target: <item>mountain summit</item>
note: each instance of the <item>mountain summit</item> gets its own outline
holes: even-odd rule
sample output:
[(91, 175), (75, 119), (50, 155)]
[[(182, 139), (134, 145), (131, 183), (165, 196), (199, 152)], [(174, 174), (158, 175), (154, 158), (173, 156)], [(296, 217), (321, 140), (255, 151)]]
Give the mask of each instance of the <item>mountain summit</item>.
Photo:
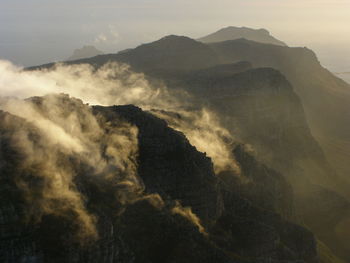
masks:
[(219, 42), (223, 41), (232, 40), (243, 38), (257, 42), (282, 46), (286, 46), (286, 44), (270, 35), (269, 31), (265, 29), (253, 29), (245, 27), (235, 27), (231, 26), (219, 30), (219, 31), (198, 39), (198, 41), (205, 43)]

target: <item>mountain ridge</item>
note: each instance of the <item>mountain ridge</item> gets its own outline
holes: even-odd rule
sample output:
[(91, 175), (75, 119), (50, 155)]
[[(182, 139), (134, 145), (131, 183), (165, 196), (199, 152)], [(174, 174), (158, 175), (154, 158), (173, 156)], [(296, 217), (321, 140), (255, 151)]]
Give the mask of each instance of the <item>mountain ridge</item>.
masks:
[(264, 29), (254, 29), (246, 27), (240, 27), (228, 26), (230, 27), (223, 28), (217, 31), (206, 36), (196, 39), (201, 42), (206, 43), (220, 42), (228, 40), (233, 40), (242, 38), (253, 41), (258, 42), (282, 46), (286, 46), (286, 44), (272, 36), (268, 30)]
[[(320, 203), (329, 201), (332, 205), (325, 210), (320, 206), (312, 210), (304, 208), (302, 214), (319, 237), (339, 255), (347, 259), (349, 256), (345, 242), (340, 241), (335, 230), (338, 224), (346, 221), (347, 216), (336, 214), (334, 218), (329, 218), (329, 211), (348, 198), (348, 184), (339, 180), (333, 166), (345, 169), (348, 162), (346, 153), (341, 160), (338, 155), (331, 156), (333, 144), (327, 144), (327, 138), (347, 138), (347, 105), (348, 86), (321, 66), (314, 52), (306, 48), (294, 48), (260, 43), (244, 39), (238, 39), (206, 44), (187, 38), (172, 35), (128, 51), (122, 54), (102, 55), (94, 58), (75, 61), (67, 64), (79, 64), (86, 63), (98, 67), (110, 61), (126, 63), (139, 72), (143, 72), (150, 81), (154, 79), (164, 81), (170, 89), (187, 88), (187, 91), (195, 93), (198, 100), (204, 105), (208, 105), (219, 111), (221, 116), (225, 116), (223, 122), (231, 125), (233, 134), (238, 127), (243, 130), (242, 134), (246, 136), (245, 142), (256, 142), (252, 144), (260, 151), (264, 164), (273, 168), (292, 180), (296, 178), (302, 179), (296, 189), (301, 191), (296, 194), (299, 205), (308, 204), (316, 200)], [(322, 229), (318, 227), (317, 218), (324, 218)], [(303, 185), (306, 190), (312, 190), (310, 195), (302, 195)], [(267, 146), (263, 147), (264, 142), (275, 150), (270, 152)], [(345, 200), (338, 194), (346, 196)], [(345, 128), (337, 128), (340, 124)], [(53, 65), (40, 66), (44, 68)], [(326, 224), (329, 219), (332, 224)], [(267, 158), (272, 159), (266, 163)]]

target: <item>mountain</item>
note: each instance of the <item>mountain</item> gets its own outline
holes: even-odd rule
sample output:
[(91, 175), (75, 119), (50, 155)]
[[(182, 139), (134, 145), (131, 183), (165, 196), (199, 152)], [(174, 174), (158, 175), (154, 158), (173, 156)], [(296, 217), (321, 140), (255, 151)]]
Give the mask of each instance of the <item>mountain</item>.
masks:
[[(221, 63), (217, 55), (211, 48), (204, 44), (184, 36), (169, 35), (151, 43), (141, 45), (133, 49), (128, 49), (116, 54), (110, 54), (100, 55), (89, 58), (83, 58), (72, 61), (67, 61), (68, 64), (78, 64), (87, 63), (99, 67), (110, 61), (122, 62), (131, 65), (135, 71), (160, 72), (187, 71), (200, 68), (204, 68)], [(44, 65), (27, 68), (29, 70), (52, 67), (55, 63), (50, 63)]]
[(83, 46), (82, 48), (74, 50), (73, 54), (67, 59), (68, 61), (71, 60), (75, 60), (92, 57), (103, 54), (103, 52), (97, 49), (93, 46), (86, 45), (88, 46)]
[[(170, 128), (165, 121), (132, 105), (103, 107), (99, 106), (91, 107), (74, 98), (62, 94), (30, 98), (24, 101), (9, 101), (32, 109), (36, 114), (36, 119), (45, 122), (44, 126), (4, 111), (0, 111), (1, 175), (1, 206), (0, 256), (3, 262), (190, 262), (282, 263), (318, 262), (317, 242), (312, 233), (303, 227), (288, 221), (274, 211), (274, 207), (282, 206), (292, 214), (292, 208), (283, 204), (293, 204), (293, 194), (289, 185), (283, 176), (261, 164), (241, 144), (235, 148), (235, 155), (242, 168), (242, 176), (250, 178), (249, 185), (237, 177), (228, 174), (220, 179), (215, 175), (211, 159), (191, 145), (184, 134)], [(62, 137), (50, 138), (47, 132), (59, 126)], [(138, 153), (134, 152), (136, 144), (139, 148)], [(281, 203), (276, 202), (279, 195)], [(70, 143), (64, 144), (69, 137)]]
[[(295, 196), (295, 203), (298, 213), (312, 230), (335, 251), (343, 257), (348, 258), (346, 242), (337, 233), (336, 228), (349, 220), (350, 202), (341, 196), (347, 194), (348, 184), (337, 175), (317, 141), (312, 135), (307, 123), (301, 101), (294, 91), (291, 85), (281, 73), (270, 68), (262, 68), (244, 70), (247, 63), (237, 63), (235, 71), (225, 75), (223, 70), (216, 74), (218, 68), (234, 68), (234, 66), (216, 66), (212, 69), (201, 70), (193, 74), (188, 74), (181, 82), (179, 77), (174, 77), (178, 81), (173, 80), (168, 82), (168, 86), (182, 88), (194, 93), (196, 97), (201, 100), (203, 104), (209, 106), (221, 116), (223, 125), (230, 130), (235, 137), (253, 146), (256, 151), (259, 160), (283, 174), (292, 185)], [(310, 204), (318, 202), (320, 206), (310, 209)], [(236, 71), (239, 66), (243, 72)]]
[[(265, 171), (273, 170), (265, 181), (263, 174), (255, 178), (259, 183), (254, 188), (254, 183), (246, 187), (234, 187), (236, 180), (226, 173), (218, 174), (219, 178), (233, 188), (227, 196), (231, 197), (243, 191), (244, 198), (267, 210), (277, 213), (295, 223), (304, 223), (323, 241), (318, 243), (323, 262), (327, 262), (325, 258), (332, 258), (323, 243), (330, 247), (337, 255), (348, 261), (350, 258), (346, 232), (339, 233), (339, 229), (347, 229), (349, 220), (349, 184), (346, 180), (347, 154), (346, 144), (334, 144), (333, 140), (343, 142), (347, 135), (347, 95), (348, 85), (321, 67), (314, 53), (306, 48), (292, 48), (241, 39), (205, 44), (186, 37), (169, 36), (119, 54), (102, 55), (93, 58), (67, 62), (69, 64), (90, 64), (98, 68), (110, 61), (126, 63), (135, 71), (144, 73), (151, 85), (165, 84), (172, 91), (185, 91), (193, 96), (190, 104), (194, 107), (207, 107), (218, 115), (220, 122), (237, 140), (250, 145), (256, 152), (254, 156), (260, 167), (252, 170)], [(291, 186), (294, 197), (291, 204), (285, 196), (275, 204), (272, 200), (284, 196), (279, 189), (288, 192), (287, 188), (280, 180), (281, 176)], [(242, 158), (251, 164), (246, 167), (241, 164), (242, 169), (248, 173), (255, 162), (249, 161), (249, 157)], [(30, 69), (50, 68), (55, 64), (49, 64)], [(230, 224), (225, 219), (223, 225)]]
[[(264, 49), (253, 52), (247, 51), (240, 47), (250, 46), (265, 47), (272, 50), (286, 50), (291, 53), (290, 58), (285, 60), (291, 63), (304, 58), (303, 49), (266, 45), (246, 40), (228, 41), (207, 45), (186, 37), (172, 35), (151, 43), (145, 44), (121, 54), (102, 55), (92, 58), (68, 62), (72, 64), (87, 63), (99, 67), (110, 61), (122, 62), (131, 65), (134, 70), (145, 73), (150, 77), (163, 80), (170, 89), (184, 89), (192, 94), (199, 100), (199, 104), (209, 104), (223, 118), (232, 118), (228, 121), (223, 121), (229, 130), (245, 142), (250, 143), (260, 152), (262, 157), (267, 164), (286, 174), (286, 168), (292, 175), (299, 169), (304, 171), (301, 176), (305, 176), (315, 183), (331, 187), (340, 184), (317, 142), (310, 131), (305, 117), (302, 103), (296, 95), (292, 86), (285, 77), (275, 70), (267, 69), (260, 69), (264, 65), (257, 65), (256, 61), (251, 59), (267, 53)], [(226, 50), (220, 46), (234, 47), (234, 50)], [(274, 58), (279, 59), (278, 54), (269, 54)], [(271, 133), (270, 131), (280, 131), (279, 135), (275, 132)], [(267, 60), (267, 54), (262, 60)], [(273, 65), (268, 65), (272, 68), (277, 68)], [(254, 101), (260, 101), (260, 106)], [(242, 61), (236, 64), (232, 62)], [(255, 131), (259, 129), (259, 134)]]
[[(293, 48), (262, 44), (245, 40), (236, 40), (210, 44), (210, 45), (221, 57), (223, 63), (230, 63), (243, 60), (248, 61), (256, 67), (270, 67), (279, 70), (291, 83), (295, 91), (300, 98), (305, 110), (306, 117), (312, 133), (320, 144), (330, 162), (342, 179), (348, 181), (350, 153), (348, 146), (350, 142), (350, 127), (348, 106), (350, 102), (350, 85), (346, 83), (321, 66), (315, 54), (310, 50), (306, 48)], [(343, 192), (349, 191), (346, 188)]]
[(269, 31), (265, 29), (253, 29), (245, 27), (235, 27), (231, 26), (219, 30), (213, 33), (198, 39), (197, 40), (204, 43), (222, 42), (223, 41), (239, 39), (243, 38), (249, 40), (261, 43), (271, 44), (281, 46), (286, 46), (286, 44), (270, 35)]

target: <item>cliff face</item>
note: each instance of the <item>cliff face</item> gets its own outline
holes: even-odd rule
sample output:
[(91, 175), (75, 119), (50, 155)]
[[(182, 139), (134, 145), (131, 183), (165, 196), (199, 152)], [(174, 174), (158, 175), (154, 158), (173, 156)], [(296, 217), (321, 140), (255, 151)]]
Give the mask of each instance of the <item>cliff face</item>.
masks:
[[(1, 168), (1, 213), (0, 256), (3, 262), (263, 262), (317, 262), (316, 243), (312, 233), (301, 227), (286, 221), (275, 212), (279, 206), (292, 211), (281, 203), (288, 203), (290, 208), (294, 198), (290, 190), (276, 203), (276, 198), (267, 198), (264, 205), (258, 202), (258, 196), (278, 195), (277, 189), (291, 189), (278, 173), (264, 168), (242, 149), (237, 147), (236, 154), (243, 169), (242, 176), (246, 177), (259, 188), (259, 184), (265, 191), (255, 194), (244, 189), (244, 182), (232, 175), (215, 175), (210, 159), (191, 146), (184, 135), (168, 127), (164, 121), (134, 106), (96, 107), (92, 109), (76, 100), (61, 95), (32, 99), (28, 101), (38, 112), (58, 125), (67, 133), (73, 132), (85, 147), (91, 147), (88, 152), (69, 151), (57, 142), (47, 140), (41, 126), (5, 112), (0, 113)], [(132, 142), (135, 126), (137, 131), (138, 154), (136, 159), (122, 147), (128, 140)], [(92, 161), (101, 164), (101, 169), (90, 166)], [(45, 167), (49, 162), (52, 173), (47, 173)], [(134, 159), (137, 169), (134, 174), (132, 167)], [(55, 108), (54, 112), (49, 111), (48, 104)], [(66, 125), (74, 119), (75, 126)], [(123, 151), (125, 155), (114, 155)], [(98, 152), (101, 159), (96, 161)], [(22, 135), (24, 141), (17, 140)], [(268, 211), (256, 206), (264, 206)], [(72, 116), (81, 116), (77, 120)], [(58, 188), (60, 195), (55, 195)]]
[[(347, 258), (347, 246), (344, 237), (340, 237), (337, 228), (348, 224), (349, 202), (339, 196), (348, 194), (347, 185), (335, 172), (319, 144), (312, 135), (307, 123), (301, 101), (286, 78), (279, 72), (270, 68), (261, 68), (231, 72), (225, 75), (223, 70), (219, 75), (214, 69), (201, 70), (183, 77), (178, 77), (177, 81), (169, 81), (169, 86), (180, 87), (194, 93), (201, 103), (210, 107), (217, 112), (222, 119), (222, 124), (241, 140), (252, 145), (257, 152), (257, 158), (264, 163), (278, 171), (292, 183), (295, 192), (297, 212), (312, 230), (328, 245), (342, 257)], [(320, 226), (318, 218), (328, 218), (329, 213), (335, 217), (331, 220), (326, 221)], [(307, 208), (317, 200), (320, 205), (311, 209)]]
[(258, 158), (274, 169), (283, 173), (292, 183), (300, 184), (303, 180), (336, 188), (337, 178), (317, 142), (313, 137), (306, 121), (303, 108), (300, 99), (295, 93), (291, 85), (281, 73), (270, 68), (249, 69), (249, 63), (241, 63), (217, 66), (202, 70), (195, 71), (187, 74), (179, 74), (175, 77), (170, 78), (166, 76), (168, 87), (175, 89), (184, 89), (193, 94), (196, 99), (196, 103), (209, 107), (220, 116), (221, 122), (231, 133), (242, 141), (251, 144), (257, 152)]
[[(181, 200), (182, 205), (191, 207), (196, 214), (203, 220), (207, 222), (216, 218), (221, 214), (219, 191), (212, 164), (210, 158), (198, 151), (191, 145), (183, 134), (169, 128), (164, 120), (159, 119), (151, 114), (143, 112), (141, 109), (133, 106), (117, 106), (109, 108), (101, 107), (94, 107), (95, 114), (102, 114), (106, 117), (106, 121), (120, 117), (133, 124), (138, 128), (139, 156), (138, 174), (142, 179), (146, 187), (147, 192), (160, 194), (164, 199)], [(192, 191), (195, 185), (196, 191)]]
[(306, 113), (306, 117), (312, 133), (320, 144), (332, 165), (343, 180), (348, 180), (349, 168), (348, 164), (350, 155), (349, 150), (350, 118), (348, 108), (350, 101), (350, 86), (346, 83), (338, 78), (321, 66), (315, 54), (310, 50), (306, 48), (298, 48), (280, 47), (253, 42), (245, 40), (236, 40), (210, 44), (220, 57), (224, 63), (230, 63), (243, 60), (251, 62), (254, 67), (270, 67), (278, 70), (285, 75), (300, 98)]

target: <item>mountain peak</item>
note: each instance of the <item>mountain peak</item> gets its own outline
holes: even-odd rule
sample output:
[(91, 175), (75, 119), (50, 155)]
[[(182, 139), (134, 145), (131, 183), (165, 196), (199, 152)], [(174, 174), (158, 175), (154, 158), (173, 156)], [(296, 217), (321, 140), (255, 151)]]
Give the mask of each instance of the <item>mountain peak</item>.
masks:
[(286, 46), (285, 43), (273, 37), (268, 30), (262, 28), (260, 29), (254, 29), (246, 27), (238, 27), (230, 26), (221, 29), (215, 32), (204, 37), (198, 39), (198, 41), (205, 43), (220, 42), (228, 40), (233, 40), (243, 38), (257, 42), (277, 45), (282, 46)]
[(156, 68), (164, 70), (172, 69), (187, 70), (199, 69), (212, 66), (218, 63), (218, 59), (216, 53), (208, 46), (191, 38), (183, 36), (169, 35), (150, 43), (144, 44), (124, 54), (120, 54), (121, 60), (137, 68), (140, 67), (147, 70)]
[(187, 45), (194, 46), (192, 45), (198, 46), (202, 46), (203, 44), (195, 40), (185, 36), (172, 35), (168, 35), (152, 43), (153, 44), (158, 44), (162, 45), (167, 43), (171, 43), (172, 47), (176, 47), (177, 46), (182, 45), (189, 46)]

